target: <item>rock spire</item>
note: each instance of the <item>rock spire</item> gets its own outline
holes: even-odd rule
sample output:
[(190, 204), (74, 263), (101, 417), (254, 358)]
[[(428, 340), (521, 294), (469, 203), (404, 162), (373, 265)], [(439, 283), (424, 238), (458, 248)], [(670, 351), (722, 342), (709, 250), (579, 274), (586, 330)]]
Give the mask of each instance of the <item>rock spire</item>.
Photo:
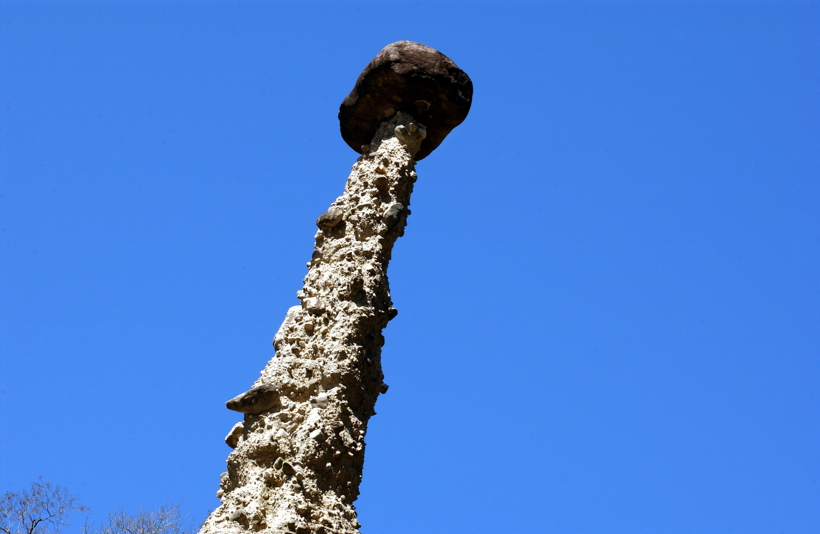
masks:
[[(366, 428), (379, 394), (387, 391), (381, 368), (382, 329), (398, 313), (392, 306), (386, 272), (395, 240), (403, 234), (416, 175), (414, 160), (430, 131), (406, 111), (396, 110), (389, 118), (381, 118), (351, 172), (343, 192), (316, 221), (315, 247), (302, 288), (297, 294), (300, 304), (289, 309), (273, 341), (276, 353), (250, 390), (226, 402), (228, 408), (244, 414), (225, 439), (232, 448), (217, 494), (222, 503), (205, 521), (200, 534), (260, 532), (267, 534), (357, 533), (359, 525), (353, 503), (358, 496), (364, 458)], [(438, 135), (451, 131), (439, 116)]]

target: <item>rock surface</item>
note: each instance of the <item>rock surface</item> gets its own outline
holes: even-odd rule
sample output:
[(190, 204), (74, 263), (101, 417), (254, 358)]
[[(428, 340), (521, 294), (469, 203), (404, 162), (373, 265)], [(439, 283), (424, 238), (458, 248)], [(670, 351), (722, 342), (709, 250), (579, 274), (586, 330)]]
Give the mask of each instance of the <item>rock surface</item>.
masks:
[[(365, 153), (370, 149), (368, 145), (381, 123), (400, 111), (410, 114), (427, 129), (426, 137), (414, 159), (418, 161), (427, 156), (441, 143), (448, 133), (465, 119), (471, 106), (473, 89), (471, 79), (454, 62), (437, 50), (411, 41), (399, 41), (386, 46), (366, 67), (359, 77), (351, 93), (344, 99), (339, 112), (341, 134), (346, 143), (358, 152)], [(403, 132), (396, 134), (401, 137)]]
[(382, 329), (396, 314), (389, 293), (387, 270), (394, 241), (403, 234), (415, 177), (413, 157), (424, 139), (424, 132), (409, 115), (399, 112), (368, 140), (374, 150), (358, 159), (352, 170), (343, 193), (317, 222), (314, 250), (302, 291), (297, 292), (302, 304), (290, 308), (273, 341), (276, 353), (250, 391), (229, 401), (230, 407), (245, 413), (243, 421), (232, 428), (225, 441), (235, 449), (228, 457), (228, 471), (222, 474), (218, 496), (222, 503), (202, 525), (201, 534), (260, 532), (265, 533), (317, 533), (356, 534), (359, 525), (353, 503), (358, 496), (364, 458), (365, 432), (379, 394), (387, 391), (381, 368)]

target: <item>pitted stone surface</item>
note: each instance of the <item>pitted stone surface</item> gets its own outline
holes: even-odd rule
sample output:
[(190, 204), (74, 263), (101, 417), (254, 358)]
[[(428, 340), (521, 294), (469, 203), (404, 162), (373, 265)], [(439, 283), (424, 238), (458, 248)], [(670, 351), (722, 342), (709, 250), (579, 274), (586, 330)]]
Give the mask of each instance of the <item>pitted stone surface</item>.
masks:
[[(430, 154), (443, 140), (451, 130), (463, 122), (471, 106), (473, 89), (471, 81), (467, 74), (445, 55), (430, 47), (410, 41), (399, 41), (386, 46), (366, 67), (359, 77), (351, 93), (344, 99), (339, 112), (341, 134), (346, 143), (357, 152), (365, 153), (373, 149), (368, 144), (382, 122), (391, 117), (398, 111), (406, 112), (427, 128), (426, 137), (414, 159), (418, 161)], [(395, 135), (401, 139), (414, 131), (398, 131)], [(407, 125), (407, 130), (411, 130), (413, 126)]]
[[(260, 532), (265, 533), (357, 533), (359, 525), (353, 503), (358, 496), (364, 458), (364, 436), (378, 396), (387, 390), (381, 368), (382, 329), (396, 314), (391, 301), (386, 272), (394, 241), (403, 234), (415, 176), (413, 157), (425, 135), (406, 113), (400, 113), (380, 126), (370, 143), (374, 151), (356, 161), (343, 193), (318, 222), (314, 252), (299, 297), (301, 305), (291, 307), (274, 338), (275, 355), (250, 391), (276, 392), (277, 404), (255, 414), (257, 401), (247, 400), (255, 407), (230, 432), (226, 440), (235, 449), (228, 457), (228, 471), (222, 475), (218, 496), (222, 503), (203, 524), (201, 534)], [(241, 395), (236, 406), (245, 406)]]

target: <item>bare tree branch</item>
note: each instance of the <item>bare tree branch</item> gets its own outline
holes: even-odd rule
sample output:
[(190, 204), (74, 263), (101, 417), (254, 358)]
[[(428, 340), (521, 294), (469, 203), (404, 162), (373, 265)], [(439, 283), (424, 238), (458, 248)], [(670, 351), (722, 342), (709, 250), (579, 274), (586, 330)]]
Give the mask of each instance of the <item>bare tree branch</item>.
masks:
[(58, 534), (64, 526), (70, 526), (67, 520), (70, 513), (75, 512), (87, 512), (87, 508), (81, 504), (76, 496), (70, 493), (64, 488), (43, 482), (41, 478), (36, 482), (32, 483), (31, 488), (18, 493), (12, 492), (5, 493), (0, 499), (0, 534)]
[(168, 503), (154, 510), (141, 510), (134, 515), (129, 515), (120, 509), (110, 514), (106, 522), (96, 527), (86, 525), (83, 529), (82, 534), (193, 534), (197, 530), (192, 521), (188, 520), (187, 516), (181, 513), (179, 504)]
[[(72, 512), (91, 512), (88, 508), (79, 503), (79, 499), (64, 488), (47, 483), (40, 479), (28, 489), (18, 493), (8, 492), (0, 498), (0, 534), (59, 534), (63, 527), (70, 526), (67, 520)], [(98, 526), (88, 522), (88, 515), (80, 534), (195, 534), (198, 529), (188, 517), (180, 511), (180, 504), (168, 503), (154, 510), (141, 510), (132, 516), (120, 509), (108, 515), (108, 519)]]

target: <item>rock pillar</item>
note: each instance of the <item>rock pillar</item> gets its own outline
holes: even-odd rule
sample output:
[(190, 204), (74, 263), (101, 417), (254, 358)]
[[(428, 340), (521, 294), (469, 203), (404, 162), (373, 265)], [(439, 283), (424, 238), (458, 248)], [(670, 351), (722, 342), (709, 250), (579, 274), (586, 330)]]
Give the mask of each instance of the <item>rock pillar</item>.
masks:
[(424, 127), (414, 123), (411, 115), (400, 111), (379, 126), (377, 133), (353, 167), (343, 192), (318, 219), (314, 250), (303, 287), (297, 294), (302, 304), (290, 308), (273, 341), (276, 353), (251, 389), (227, 403), (229, 408), (244, 413), (244, 420), (233, 427), (226, 440), (232, 448), (217, 494), (222, 503), (204, 523), (200, 534), (253, 532), (355, 534), (359, 526), (353, 504), (358, 495), (363, 465), (367, 425), (379, 394), (386, 391), (381, 366), (382, 329), (397, 314), (391, 303), (387, 274), (393, 244), (404, 232), (411, 194), (416, 177), (414, 157), (426, 135)]

